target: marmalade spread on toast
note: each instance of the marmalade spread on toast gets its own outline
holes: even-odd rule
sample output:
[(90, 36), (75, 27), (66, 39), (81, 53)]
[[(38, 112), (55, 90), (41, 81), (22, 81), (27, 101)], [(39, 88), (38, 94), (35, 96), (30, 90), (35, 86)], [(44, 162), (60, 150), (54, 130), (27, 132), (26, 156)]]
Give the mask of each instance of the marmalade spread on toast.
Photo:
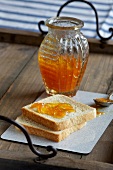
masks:
[(73, 108), (70, 104), (66, 103), (33, 103), (30, 108), (32, 109), (36, 109), (34, 110), (42, 114), (46, 114), (55, 118), (63, 118), (66, 114), (71, 112), (75, 112), (75, 108), (74, 110)]

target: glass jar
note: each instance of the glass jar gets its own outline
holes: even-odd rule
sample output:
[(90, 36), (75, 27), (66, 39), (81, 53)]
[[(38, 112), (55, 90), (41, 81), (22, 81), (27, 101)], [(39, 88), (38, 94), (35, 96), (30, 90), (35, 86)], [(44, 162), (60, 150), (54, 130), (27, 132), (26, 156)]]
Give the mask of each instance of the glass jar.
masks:
[(75, 18), (67, 17), (55, 17), (47, 20), (45, 24), (48, 26), (48, 33), (45, 37), (41, 44), (40, 49), (39, 47), (38, 59), (40, 70), (45, 87), (47, 93), (51, 95), (58, 94), (63, 94), (69, 96), (74, 96), (76, 93), (79, 87), (86, 68), (87, 63), (89, 54), (89, 48), (87, 39), (86, 39), (80, 31), (80, 28), (82, 28), (84, 24), (81, 20)]

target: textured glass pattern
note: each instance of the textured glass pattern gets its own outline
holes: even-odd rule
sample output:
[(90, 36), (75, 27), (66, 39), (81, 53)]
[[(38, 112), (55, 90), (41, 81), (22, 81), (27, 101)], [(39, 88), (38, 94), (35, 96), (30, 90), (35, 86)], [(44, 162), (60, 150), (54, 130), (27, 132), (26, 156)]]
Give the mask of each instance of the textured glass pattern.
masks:
[(40, 69), (44, 84), (45, 84), (46, 92), (49, 94), (64, 94), (70, 96), (76, 95), (75, 94), (78, 89), (84, 73), (87, 64), (89, 53), (88, 54), (89, 50), (87, 39), (80, 33), (79, 29), (75, 30), (55, 29), (55, 27), (53, 28), (49, 28), (49, 32), (43, 41), (40, 47), (38, 55), (38, 58)]

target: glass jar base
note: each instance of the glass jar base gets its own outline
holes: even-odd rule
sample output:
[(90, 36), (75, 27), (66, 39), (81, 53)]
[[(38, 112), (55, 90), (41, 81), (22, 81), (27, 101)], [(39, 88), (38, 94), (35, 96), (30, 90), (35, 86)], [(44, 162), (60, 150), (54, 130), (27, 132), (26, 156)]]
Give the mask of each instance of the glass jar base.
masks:
[(65, 95), (69, 97), (72, 97), (76, 95), (77, 91), (77, 89), (73, 90), (74, 91), (64, 92), (58, 92), (54, 90), (49, 90), (51, 89), (46, 88), (46, 93), (50, 95), (60, 94)]

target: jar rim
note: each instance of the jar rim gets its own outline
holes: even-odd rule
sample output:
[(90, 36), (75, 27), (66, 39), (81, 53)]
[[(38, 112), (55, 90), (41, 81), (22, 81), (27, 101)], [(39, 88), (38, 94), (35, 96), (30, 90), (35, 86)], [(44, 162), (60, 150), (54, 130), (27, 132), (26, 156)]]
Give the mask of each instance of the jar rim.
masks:
[[(72, 17), (54, 17), (47, 19), (45, 23), (45, 25), (49, 27), (50, 28), (59, 29), (62, 30), (60, 29), (65, 30), (77, 30), (83, 27), (84, 26), (84, 22), (82, 20)], [(64, 24), (65, 22), (65, 26)]]

